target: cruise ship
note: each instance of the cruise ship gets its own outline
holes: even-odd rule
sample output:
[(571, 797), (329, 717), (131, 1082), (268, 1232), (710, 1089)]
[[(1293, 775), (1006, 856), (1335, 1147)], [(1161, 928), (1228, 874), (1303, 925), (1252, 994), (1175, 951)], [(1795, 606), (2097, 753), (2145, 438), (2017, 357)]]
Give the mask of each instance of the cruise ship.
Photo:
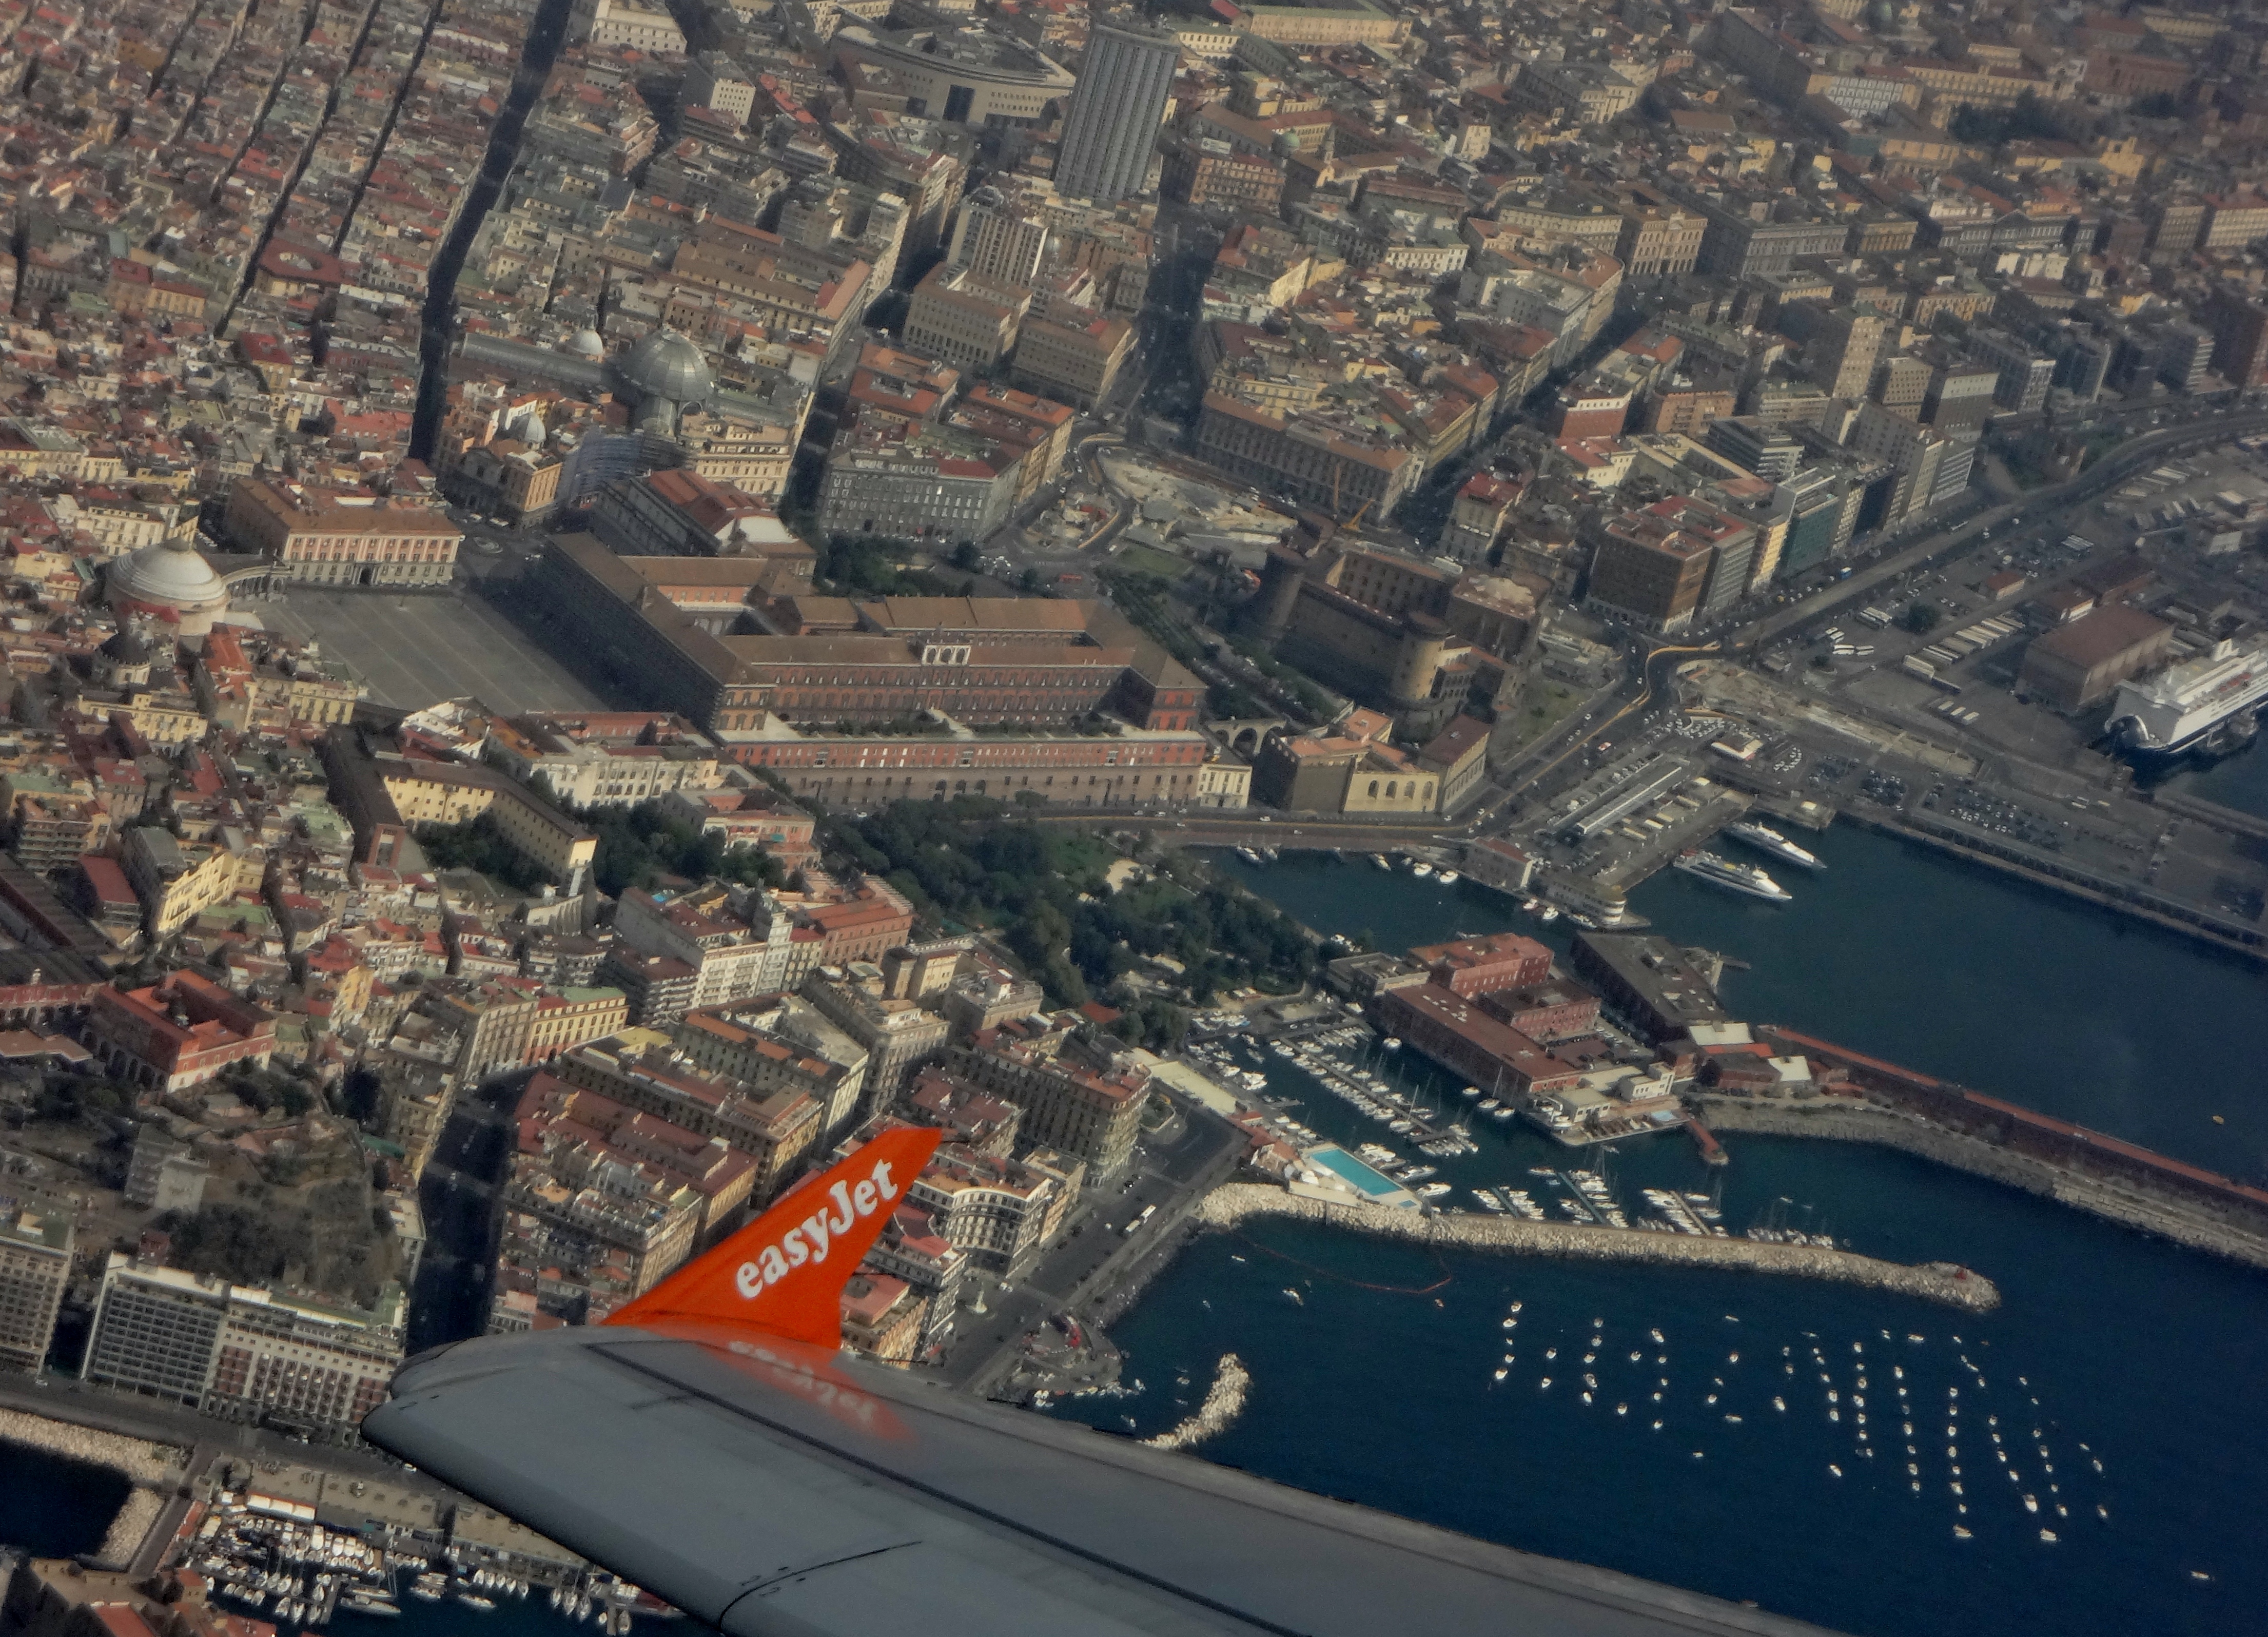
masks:
[(1681, 856), (1674, 861), (1675, 867), (1725, 888), (1749, 896), (1776, 902), (1788, 902), (1793, 897), (1759, 866), (1737, 863), (1707, 852), (1692, 852)]
[(1764, 852), (1808, 869), (1821, 869), (1825, 866), (1815, 855), (1792, 841), (1780, 832), (1760, 822), (1743, 821), (1728, 826), (1726, 833)]
[(2197, 749), (2214, 750), (2247, 742), (2257, 731), (2257, 714), (2268, 701), (2268, 636), (2241, 645), (2225, 640), (2208, 653), (2173, 667), (2150, 681), (2121, 682), (2110, 714), (2110, 737), (2124, 750), (2144, 758), (2172, 757)]

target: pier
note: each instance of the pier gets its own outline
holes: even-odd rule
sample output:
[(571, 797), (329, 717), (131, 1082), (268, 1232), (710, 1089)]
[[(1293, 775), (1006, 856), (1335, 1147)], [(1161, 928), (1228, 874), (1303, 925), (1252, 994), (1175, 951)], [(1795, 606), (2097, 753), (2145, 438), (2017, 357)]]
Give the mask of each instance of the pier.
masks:
[(1285, 1217), (1449, 1250), (1535, 1255), (1599, 1261), (1693, 1266), (1812, 1278), (1875, 1288), (1977, 1312), (1989, 1311), (1999, 1304), (2000, 1294), (1990, 1279), (1952, 1264), (1901, 1265), (1843, 1250), (1731, 1238), (1701, 1237), (1495, 1216), (1428, 1215), (1389, 1207), (1333, 1204), (1295, 1196), (1270, 1184), (1231, 1184), (1216, 1190), (1199, 1204), (1190, 1220), (1201, 1226), (1226, 1229), (1260, 1217)]

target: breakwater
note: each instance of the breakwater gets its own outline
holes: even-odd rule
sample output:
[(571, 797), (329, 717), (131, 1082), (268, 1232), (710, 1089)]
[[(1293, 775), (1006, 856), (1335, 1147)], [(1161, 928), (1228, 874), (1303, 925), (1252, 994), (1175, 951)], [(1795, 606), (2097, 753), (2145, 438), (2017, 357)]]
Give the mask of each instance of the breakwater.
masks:
[(1341, 1205), (1293, 1195), (1267, 1184), (1230, 1184), (1214, 1191), (1192, 1213), (1193, 1224), (1228, 1229), (1264, 1215), (1287, 1217), (1447, 1249), (1748, 1271), (1852, 1283), (1984, 1313), (1999, 1305), (1999, 1294), (1990, 1279), (1952, 1264), (1900, 1265), (1847, 1251), (1733, 1238), (1704, 1237), (1495, 1216), (1433, 1215), (1386, 1206)]
[(1197, 1412), (1165, 1433), (1145, 1441), (1148, 1447), (1173, 1450), (1187, 1449), (1225, 1431), (1242, 1412), (1250, 1383), (1249, 1373), (1235, 1353), (1222, 1355), (1211, 1387)]
[(2240, 1214), (2154, 1191), (2136, 1181), (2109, 1176), (2091, 1176), (1977, 1135), (1949, 1129), (1921, 1114), (1843, 1097), (1801, 1102), (1763, 1102), (1742, 1097), (1704, 1095), (1693, 1098), (1713, 1130), (1873, 1144), (1999, 1183), (2176, 1243), (2268, 1270), (2268, 1229)]

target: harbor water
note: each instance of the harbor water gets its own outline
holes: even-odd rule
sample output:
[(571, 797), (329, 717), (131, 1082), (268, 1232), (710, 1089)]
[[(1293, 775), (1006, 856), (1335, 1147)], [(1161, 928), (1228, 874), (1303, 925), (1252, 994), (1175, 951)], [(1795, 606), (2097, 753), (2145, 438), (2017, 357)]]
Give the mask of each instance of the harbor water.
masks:
[(0, 1545), (34, 1556), (66, 1555), (97, 1549), (126, 1496), (129, 1486), (124, 1476), (101, 1466), (66, 1459), (41, 1450), (0, 1440)]
[[(1895, 1261), (1960, 1261), (1996, 1280), (2006, 1301), (1986, 1316), (1803, 1279), (1447, 1254), (1279, 1220), (1200, 1239), (1113, 1331), (1128, 1354), (1128, 1390), (1057, 1406), (1096, 1426), (1146, 1437), (1177, 1424), (1204, 1397), (1213, 1360), (1233, 1351), (1251, 1374), (1243, 1414), (1201, 1450), (1209, 1458), (1508, 1544), (1690, 1587), (1869, 1637), (1956, 1630), (2253, 1633), (2268, 1599), (2268, 1526), (2253, 1496), (2268, 1449), (2268, 1389), (2256, 1368), (2268, 1329), (2268, 1280), (1991, 1184), (1868, 1147), (1734, 1134), (1719, 1207), (1727, 1228), (1780, 1223)], [(1739, 958), (1725, 985), (1734, 1014), (1779, 1022), (2257, 1179), (2268, 1150), (2268, 1113), (2246, 1095), (2268, 1009), (2268, 977), (2177, 937), (1883, 837), (1840, 827), (1816, 843), (1828, 871), (1782, 873), (1794, 903), (1762, 904), (1668, 873), (1636, 896), (1660, 933)], [(1570, 1189), (1534, 1171), (1597, 1166), (1634, 1217), (1646, 1187), (1707, 1193), (1718, 1178), (1676, 1133), (1579, 1153), (1484, 1117), (1418, 1059), (1371, 1046), (1359, 1062), (1470, 1123), (1478, 1153), (1426, 1161), (1469, 1209), (1473, 1185), (1522, 1187), (1548, 1209)], [(1487, 889), (1381, 874), (1366, 862), (1290, 855), (1272, 866), (1226, 866), (1311, 925), (1393, 948), (1506, 927), (1567, 943)], [(1407, 1147), (1292, 1061), (1254, 1051), (1240, 1056), (1328, 1138)]]

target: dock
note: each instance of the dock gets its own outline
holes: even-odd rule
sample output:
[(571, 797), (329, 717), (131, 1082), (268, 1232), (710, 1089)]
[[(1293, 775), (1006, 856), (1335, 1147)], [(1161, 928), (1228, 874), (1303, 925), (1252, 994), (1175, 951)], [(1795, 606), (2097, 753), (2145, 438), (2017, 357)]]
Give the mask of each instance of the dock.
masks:
[(1991, 1311), (2001, 1300), (1991, 1279), (1954, 1264), (1902, 1265), (1843, 1250), (1738, 1238), (1689, 1235), (1459, 1213), (1427, 1215), (1387, 1207), (1334, 1204), (1294, 1196), (1280, 1187), (1259, 1184), (1229, 1184), (1210, 1193), (1191, 1215), (1198, 1226), (1227, 1229), (1260, 1218), (1284, 1217), (1449, 1250), (1504, 1252), (1618, 1263), (1643, 1263), (1805, 1277), (1860, 1286), (1978, 1312)]

